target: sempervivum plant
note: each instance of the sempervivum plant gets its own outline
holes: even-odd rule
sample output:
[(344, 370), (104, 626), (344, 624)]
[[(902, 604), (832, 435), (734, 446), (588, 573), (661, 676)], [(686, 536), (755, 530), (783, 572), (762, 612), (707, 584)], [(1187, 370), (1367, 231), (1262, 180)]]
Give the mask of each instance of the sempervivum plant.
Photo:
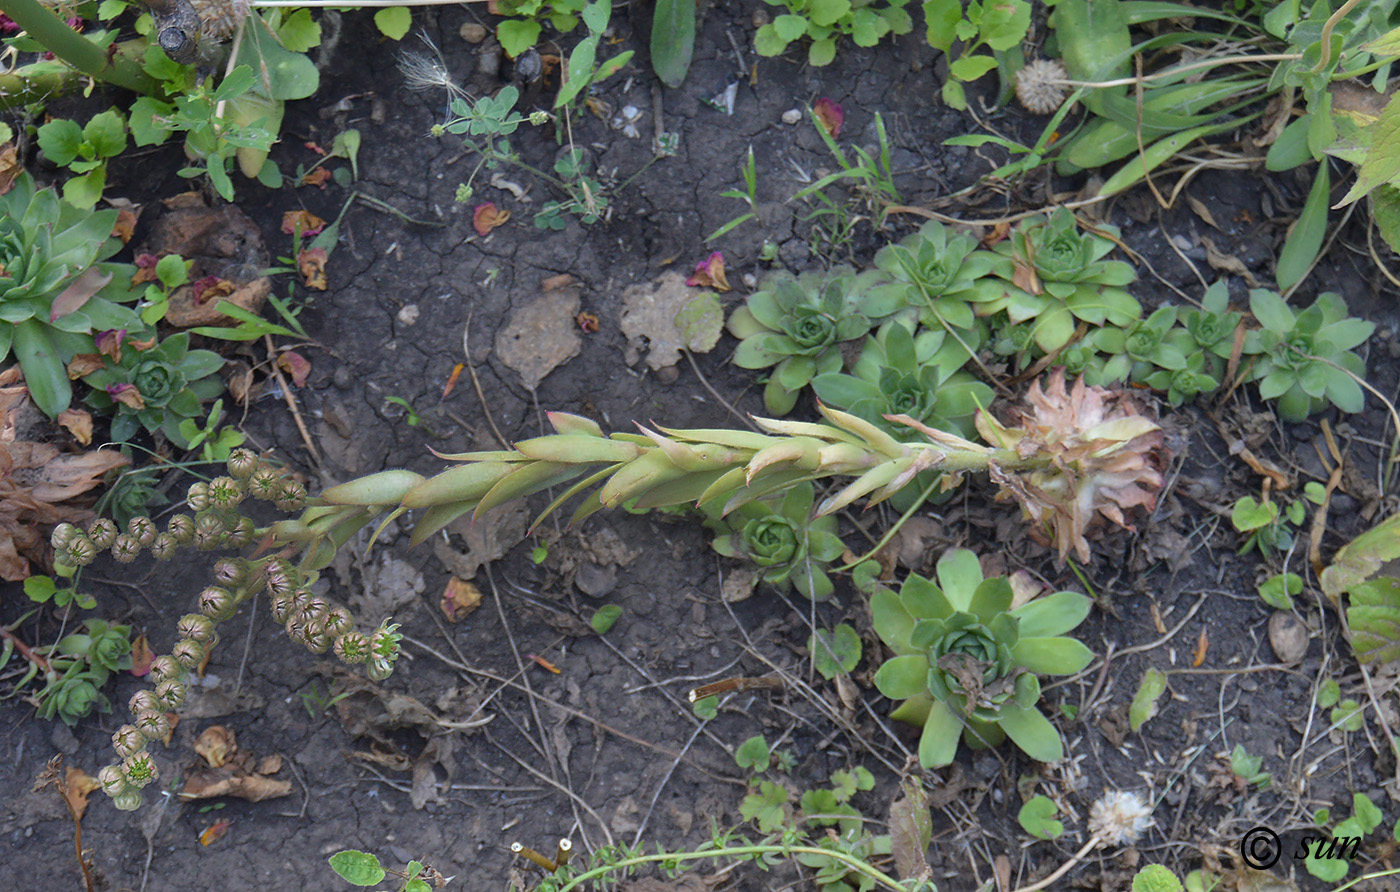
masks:
[(185, 449), (189, 442), (179, 428), (183, 419), (203, 417), (202, 402), (215, 397), (223, 391), (223, 382), (216, 374), (225, 361), (215, 352), (189, 348), (190, 335), (184, 332), (172, 335), (157, 343), (153, 332), (143, 341), (120, 331), (112, 333), (116, 344), (111, 350), (117, 356), (103, 355), (103, 366), (83, 378), (93, 389), (85, 401), (100, 410), (115, 411), (111, 431), (111, 440), (125, 442), (141, 428), (153, 433), (159, 429), (174, 443)]
[(740, 507), (722, 521), (731, 531), (716, 537), (712, 544), (716, 551), (727, 557), (743, 557), (762, 568), (761, 579), (784, 589), (793, 586), (810, 599), (821, 600), (830, 596), (835, 587), (823, 568), (843, 554), (845, 547), (836, 534), (837, 522), (833, 516), (813, 517), (814, 488), (809, 482), (790, 488), (781, 499), (750, 502)]
[[(981, 280), (968, 299), (978, 301), (980, 314), (1004, 310), (1012, 323), (1031, 322), (1035, 344), (1047, 353), (1057, 351), (1072, 339), (1078, 321), (1097, 326), (1108, 324), (1127, 327), (1142, 314), (1138, 301), (1122, 287), (1137, 279), (1133, 268), (1125, 262), (1103, 259), (1115, 247), (1112, 239), (1090, 233), (1081, 233), (1073, 212), (1061, 207), (1047, 217), (1031, 219), (1013, 228), (1011, 238), (994, 247), (1001, 261), (994, 269), (995, 277)], [(1099, 230), (1116, 238), (1117, 229), (1105, 224)]]
[(1278, 413), (1286, 421), (1297, 422), (1330, 403), (1344, 412), (1359, 412), (1364, 406), (1364, 393), (1355, 378), (1365, 378), (1365, 362), (1351, 350), (1369, 338), (1375, 327), (1373, 323), (1347, 316), (1345, 301), (1335, 293), (1321, 293), (1313, 304), (1301, 312), (1293, 310), (1277, 293), (1265, 290), (1250, 291), (1250, 309), (1262, 328), (1246, 336), (1244, 352), (1261, 354), (1251, 373), (1264, 400), (1277, 400)]
[(991, 252), (979, 250), (977, 241), (970, 236), (956, 232), (936, 221), (931, 221), (914, 234), (895, 244), (888, 245), (876, 254), (874, 263), (891, 281), (872, 290), (878, 295), (896, 294), (903, 303), (919, 309), (921, 318), (929, 325), (944, 324), (963, 329), (972, 328), (973, 313), (967, 302), (974, 287), (997, 266), (1000, 258)]
[(871, 286), (878, 278), (878, 273), (856, 273), (847, 267), (824, 273), (807, 271), (796, 277), (784, 272), (772, 276), (729, 319), (728, 330), (741, 341), (733, 361), (745, 369), (773, 368), (763, 397), (768, 411), (783, 415), (792, 409), (802, 388), (817, 374), (839, 371), (843, 364), (839, 344), (864, 336), (874, 321), (889, 315), (902, 306), (902, 296), (894, 293), (871, 293)]
[(1064, 757), (1059, 733), (1037, 707), (1041, 692), (1037, 674), (1067, 675), (1083, 670), (1094, 656), (1084, 644), (1064, 635), (1081, 624), (1093, 602), (1083, 595), (1065, 590), (1013, 607), (1013, 589), (1006, 577), (984, 579), (978, 559), (970, 550), (959, 549), (948, 552), (937, 562), (937, 583), (915, 574), (908, 577), (898, 593), (884, 588), (870, 600), (875, 631), (894, 654), (875, 674), (876, 687), (888, 698), (903, 701), (892, 717), (923, 727), (917, 752), (922, 766), (929, 769), (951, 763), (960, 739), (975, 749), (995, 746), (1007, 737), (1032, 758), (1048, 763)]
[(137, 314), (118, 303), (136, 299), (130, 288), (130, 267), (100, 263), (120, 248), (120, 241), (111, 237), (117, 211), (85, 212), (63, 202), (52, 188), (37, 190), (31, 177), (22, 173), (8, 193), (0, 196), (0, 363), (13, 352), (23, 371), (34, 405), (51, 417), (68, 408), (73, 394), (65, 364), (73, 355), (93, 350), (92, 331), (138, 327)]

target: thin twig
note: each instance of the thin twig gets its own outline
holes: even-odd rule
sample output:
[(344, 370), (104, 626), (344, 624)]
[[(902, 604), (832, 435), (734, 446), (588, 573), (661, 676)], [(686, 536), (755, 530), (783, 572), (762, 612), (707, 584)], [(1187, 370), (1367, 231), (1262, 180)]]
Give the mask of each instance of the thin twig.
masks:
[(484, 415), (493, 433), (502, 449), (509, 450), (513, 448), (512, 444), (506, 439), (494, 421), (477, 374), (470, 354), (469, 337), (471, 318), (471, 314), (469, 314), (464, 327), (463, 340), (463, 347), (466, 358), (466, 365), (475, 390), (481, 403)]
[(291, 388), (276, 361), (276, 352), (270, 335), (264, 334), (264, 342), (269, 355), (271, 372), (278, 383), (285, 401), (307, 449), (315, 464), (319, 467), (321, 463), (320, 455), (311, 437), (292, 392)]

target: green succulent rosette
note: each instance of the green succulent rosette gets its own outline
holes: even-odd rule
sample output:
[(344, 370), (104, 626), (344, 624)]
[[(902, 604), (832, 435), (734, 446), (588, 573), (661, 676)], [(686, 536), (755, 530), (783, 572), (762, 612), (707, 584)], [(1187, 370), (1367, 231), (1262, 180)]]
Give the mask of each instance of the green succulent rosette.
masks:
[(972, 329), (974, 322), (974, 310), (969, 301), (978, 299), (977, 284), (1002, 263), (996, 254), (978, 248), (978, 242), (969, 235), (957, 233), (937, 221), (931, 221), (914, 234), (879, 251), (874, 258), (875, 267), (889, 277), (889, 282), (872, 289), (879, 297), (894, 296), (904, 304), (917, 309), (922, 322), (931, 327), (949, 326), (960, 329)]
[(1365, 379), (1365, 362), (1351, 350), (1366, 341), (1374, 331), (1375, 324), (1348, 316), (1344, 299), (1335, 293), (1321, 293), (1310, 307), (1296, 312), (1275, 292), (1259, 289), (1250, 292), (1250, 308), (1261, 328), (1246, 335), (1244, 353), (1258, 355), (1250, 376), (1257, 382), (1261, 399), (1276, 400), (1279, 414), (1286, 421), (1298, 423), (1330, 403), (1344, 412), (1357, 413), (1364, 407), (1364, 394), (1356, 379)]
[(951, 763), (960, 739), (975, 749), (995, 746), (1008, 737), (1032, 758), (1049, 763), (1064, 758), (1060, 734), (1037, 707), (1041, 691), (1037, 675), (1068, 675), (1085, 669), (1094, 655), (1083, 643), (1064, 635), (1079, 625), (1088, 614), (1092, 600), (1075, 592), (1061, 591), (1012, 609), (1014, 591), (1005, 576), (984, 580), (977, 557), (965, 548), (947, 552), (937, 564), (937, 582), (911, 574), (897, 592), (885, 588), (875, 593), (870, 604), (878, 637), (895, 653), (875, 674), (876, 687), (888, 698), (903, 701), (892, 717), (923, 727), (918, 750), (921, 764), (927, 769)]
[(93, 331), (140, 327), (136, 312), (119, 304), (138, 297), (130, 288), (131, 266), (101, 262), (122, 247), (111, 235), (117, 211), (86, 212), (64, 202), (52, 188), (38, 190), (29, 174), (20, 175), (9, 192), (0, 196), (0, 363), (13, 355), (23, 370), (27, 387), (36, 406), (51, 418), (69, 407), (73, 394), (65, 363), (78, 353), (93, 351)]
[[(111, 429), (111, 439), (116, 442), (128, 441), (141, 428), (153, 433), (159, 430), (181, 448), (187, 448), (189, 441), (178, 427), (185, 418), (203, 418), (202, 402), (218, 397), (225, 387), (217, 374), (225, 360), (213, 351), (189, 349), (190, 335), (182, 332), (168, 337), (148, 349), (140, 349), (137, 338), (127, 338), (118, 361), (106, 356), (105, 367), (83, 377), (93, 389), (85, 401), (99, 410), (115, 413)], [(125, 333), (118, 333), (118, 340), (125, 338)]]
[(836, 533), (837, 521), (833, 516), (812, 517), (815, 495), (813, 486), (807, 482), (789, 489), (779, 501), (754, 501), (741, 506), (718, 523), (728, 525), (729, 531), (716, 537), (712, 544), (717, 552), (727, 557), (747, 559), (762, 569), (761, 578), (783, 589), (795, 587), (804, 595), (814, 600), (823, 600), (832, 594), (834, 586), (824, 568), (843, 554), (846, 548)]
[(878, 272), (857, 273), (847, 267), (825, 273), (809, 271), (795, 277), (786, 272), (773, 275), (730, 318), (727, 329), (740, 340), (733, 362), (747, 369), (772, 369), (763, 397), (768, 411), (783, 415), (792, 409), (802, 388), (816, 375), (840, 370), (843, 362), (839, 344), (864, 336), (870, 329), (873, 321), (890, 315), (902, 306), (899, 295), (871, 293), (872, 286), (880, 279)]

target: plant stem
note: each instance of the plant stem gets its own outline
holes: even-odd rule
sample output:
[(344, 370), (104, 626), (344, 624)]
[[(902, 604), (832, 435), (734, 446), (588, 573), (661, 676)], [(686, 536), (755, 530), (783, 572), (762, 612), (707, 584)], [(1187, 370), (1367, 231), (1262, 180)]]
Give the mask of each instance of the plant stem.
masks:
[(664, 861), (681, 862), (694, 860), (778, 854), (789, 856), (795, 854), (810, 854), (829, 857), (874, 880), (887, 888), (903, 892), (907, 888), (898, 881), (861, 860), (845, 853), (815, 846), (756, 844), (744, 846), (736, 846), (704, 851), (696, 851), (639, 856), (620, 860), (611, 864), (596, 868), (581, 874), (559, 888), (556, 892), (569, 892), (590, 879), (633, 866)]
[(21, 639), (15, 635), (7, 628), (0, 626), (0, 636), (10, 641), (19, 655), (32, 663), (40, 669), (46, 672), (50, 669), (48, 661), (42, 656), (36, 653)]
[(161, 92), (159, 83), (144, 72), (138, 64), (114, 52), (109, 54), (108, 50), (76, 32), (61, 18), (35, 0), (0, 0), (0, 10), (55, 55), (81, 72), (101, 81), (139, 93), (157, 95)]

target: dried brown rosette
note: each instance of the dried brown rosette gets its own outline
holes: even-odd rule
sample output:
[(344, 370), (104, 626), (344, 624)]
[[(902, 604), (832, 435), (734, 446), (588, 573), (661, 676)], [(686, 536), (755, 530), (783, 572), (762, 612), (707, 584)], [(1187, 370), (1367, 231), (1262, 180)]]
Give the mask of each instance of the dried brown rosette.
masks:
[(1067, 391), (1064, 370), (1055, 369), (1043, 391), (1038, 382), (1032, 384), (1026, 398), (1027, 407), (1013, 408), (1006, 426), (986, 412), (979, 412), (975, 423), (982, 437), (993, 446), (1015, 450), (1021, 457), (1049, 459), (1045, 468), (1008, 473), (992, 465), (991, 477), (1002, 489), (1001, 499), (1010, 495), (1020, 502), (1034, 538), (1045, 545), (1055, 544), (1062, 562), (1072, 547), (1080, 561), (1089, 562), (1091, 555), (1086, 533), (1098, 514), (1131, 531), (1126, 513), (1137, 506), (1151, 511), (1164, 481), (1162, 473), (1169, 457), (1160, 428), (1126, 392), (1085, 385), (1081, 377)]

